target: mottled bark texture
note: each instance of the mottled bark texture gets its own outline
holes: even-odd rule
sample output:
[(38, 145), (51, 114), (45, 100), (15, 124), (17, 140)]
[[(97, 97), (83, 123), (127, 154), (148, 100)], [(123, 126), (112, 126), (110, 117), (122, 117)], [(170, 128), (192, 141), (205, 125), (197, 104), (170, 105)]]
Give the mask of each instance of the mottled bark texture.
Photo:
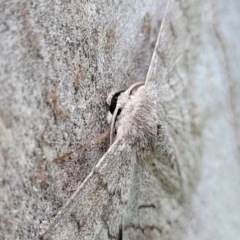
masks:
[[(153, 60), (148, 73), (148, 88), (158, 104), (169, 137), (163, 149), (175, 149), (180, 167), (183, 187), (181, 197), (164, 190), (161, 184), (164, 180), (160, 172), (149, 171), (148, 165), (138, 162), (134, 155), (122, 153), (117, 156), (108, 152), (102, 160), (114, 158), (106, 177), (100, 174), (92, 183), (92, 188), (63, 224), (52, 233), (52, 239), (133, 239), (236, 240), (240, 234), (240, 162), (239, 158), (240, 138), (240, 44), (240, 4), (238, 0), (184, 1), (149, 0), (137, 1), (59, 1), (53, 2), (7, 1), (3, 0), (0, 4), (0, 174), (0, 239), (37, 239), (41, 223), (52, 219), (87, 176), (108, 149), (108, 139), (60, 162), (52, 161), (55, 157), (85, 144), (108, 128), (106, 121), (107, 106), (105, 100), (110, 91), (124, 88), (135, 82), (145, 80), (159, 30), (162, 21), (160, 41), (156, 50), (157, 58)], [(112, 187), (105, 184), (112, 179)], [(158, 173), (160, 181), (155, 180)], [(167, 3), (169, 9), (165, 11)]]

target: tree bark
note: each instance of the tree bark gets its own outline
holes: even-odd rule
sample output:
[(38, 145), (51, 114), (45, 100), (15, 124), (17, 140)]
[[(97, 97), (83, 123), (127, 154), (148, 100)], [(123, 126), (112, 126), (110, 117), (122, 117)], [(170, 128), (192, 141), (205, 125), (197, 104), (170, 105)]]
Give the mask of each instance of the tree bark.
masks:
[[(33, 3), (26, 1), (2, 2), (0, 8), (0, 34), (1, 38), (0, 77), (0, 170), (1, 177), (0, 188), (0, 239), (37, 239), (40, 226), (44, 220), (50, 221), (87, 176), (108, 149), (109, 142), (107, 138), (100, 143), (90, 146), (83, 151), (74, 154), (62, 161), (54, 162), (54, 158), (85, 144), (109, 128), (106, 121), (107, 106), (105, 102), (109, 91), (125, 88), (135, 82), (145, 80), (159, 30), (167, 4), (166, 0), (113, 2), (94, 1), (58, 1), (51, 3), (40, 1)], [(187, 1), (169, 1), (173, 8), (168, 27), (161, 38), (161, 61), (158, 66), (160, 79), (172, 79), (168, 83), (180, 97), (181, 102), (175, 101), (172, 105), (162, 104), (169, 114), (172, 106), (183, 111), (181, 116), (174, 114), (164, 118), (182, 161), (184, 187), (189, 190), (182, 202), (174, 199), (174, 205), (169, 205), (168, 199), (164, 195), (160, 202), (161, 210), (154, 209), (151, 204), (151, 194), (148, 195), (147, 182), (141, 165), (132, 169), (134, 176), (125, 213), (125, 226), (114, 226), (107, 222), (108, 229), (100, 228), (98, 237), (92, 238), (88, 232), (82, 232), (83, 228), (78, 216), (84, 207), (84, 202), (80, 204), (66, 222), (53, 233), (52, 239), (118, 239), (122, 233), (114, 235), (115, 230), (123, 231), (122, 239), (224, 239), (237, 239), (240, 234), (240, 174), (239, 164), (240, 134), (240, 92), (239, 69), (240, 47), (237, 41), (240, 37), (240, 5), (237, 0), (225, 1), (221, 0), (201, 1), (185, 0)], [(181, 123), (185, 115), (192, 128), (187, 128)], [(157, 89), (162, 89), (164, 81), (158, 83)], [(148, 190), (153, 193), (158, 188)], [(113, 214), (114, 210), (108, 210), (109, 214)], [(167, 123), (171, 116), (174, 120)]]

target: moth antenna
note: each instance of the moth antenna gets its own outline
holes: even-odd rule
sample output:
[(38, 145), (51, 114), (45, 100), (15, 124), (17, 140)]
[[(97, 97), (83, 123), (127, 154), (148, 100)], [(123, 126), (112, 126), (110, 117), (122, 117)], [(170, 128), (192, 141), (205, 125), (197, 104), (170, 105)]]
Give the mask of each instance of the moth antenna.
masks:
[(65, 216), (69, 216), (79, 201), (82, 195), (80, 194), (83, 190), (86, 185), (93, 176), (94, 174), (95, 169), (91, 171), (91, 172), (87, 177), (81, 184), (71, 197), (70, 197), (66, 203), (53, 219), (49, 224), (44, 231), (39, 234), (39, 236), (40, 240), (48, 239), (48, 235), (59, 225), (66, 220), (67, 217)]
[(145, 84), (144, 82), (139, 82), (132, 84), (127, 90), (126, 92), (128, 92), (130, 96), (131, 91), (135, 88), (137, 87)]

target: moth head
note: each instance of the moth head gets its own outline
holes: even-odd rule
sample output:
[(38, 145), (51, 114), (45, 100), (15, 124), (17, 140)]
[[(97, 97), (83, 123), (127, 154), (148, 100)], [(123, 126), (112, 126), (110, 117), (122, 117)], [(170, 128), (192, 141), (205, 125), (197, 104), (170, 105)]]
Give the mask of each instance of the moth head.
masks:
[(118, 101), (119, 96), (124, 92), (126, 91), (124, 90), (120, 90), (122, 91), (115, 92), (111, 92), (108, 96), (107, 101), (108, 106), (109, 104), (109, 110), (111, 114), (113, 114), (116, 108)]
[(124, 108), (125, 104), (127, 104), (128, 101), (133, 90), (139, 86), (144, 85), (144, 83), (142, 82), (137, 82), (129, 87), (127, 90), (123, 90), (113, 93), (108, 94), (107, 103), (109, 106), (109, 111), (112, 117), (110, 120), (109, 116), (110, 116), (109, 114), (107, 118), (109, 123), (111, 123), (110, 134), (110, 145), (112, 144), (113, 134), (114, 125), (117, 117), (121, 112), (122, 108)]

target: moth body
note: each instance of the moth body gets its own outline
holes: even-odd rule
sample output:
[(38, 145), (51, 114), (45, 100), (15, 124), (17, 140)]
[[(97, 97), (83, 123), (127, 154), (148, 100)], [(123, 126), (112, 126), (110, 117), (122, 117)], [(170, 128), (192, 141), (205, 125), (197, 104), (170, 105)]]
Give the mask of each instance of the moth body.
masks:
[[(117, 134), (116, 137), (127, 137), (130, 143), (136, 145), (139, 149), (152, 146), (157, 137), (157, 133), (158, 129), (159, 121), (158, 113), (156, 103), (150, 98), (147, 90), (145, 86), (139, 86), (130, 91), (122, 91), (114, 93), (109, 94), (107, 102), (110, 103), (107, 118), (109, 124), (113, 124)], [(112, 123), (113, 119), (113, 115), (114, 111), (117, 111), (116, 118), (114, 123)]]
[(162, 187), (170, 193), (179, 193), (181, 186), (181, 175), (176, 156), (176, 153), (172, 143), (169, 139), (168, 131), (162, 117), (157, 103), (151, 94), (151, 92), (146, 85), (136, 87), (132, 92), (125, 91), (118, 94), (113, 94), (110, 96), (117, 96), (114, 101), (116, 101), (114, 112), (118, 111), (115, 119), (110, 110), (108, 114), (111, 125), (113, 125), (116, 133), (115, 140), (120, 139), (124, 139), (125, 144), (131, 146), (131, 148), (135, 149), (138, 161), (148, 165), (152, 170), (154, 174), (162, 183)]

